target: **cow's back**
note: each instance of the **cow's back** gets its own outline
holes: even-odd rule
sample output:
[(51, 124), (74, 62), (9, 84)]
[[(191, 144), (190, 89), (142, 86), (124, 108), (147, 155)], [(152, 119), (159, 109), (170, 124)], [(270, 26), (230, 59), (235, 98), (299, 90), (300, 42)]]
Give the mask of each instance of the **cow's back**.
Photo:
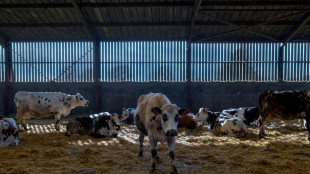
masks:
[(15, 94), (15, 96), (14, 100), (17, 108), (19, 112), (24, 113), (30, 113), (30, 115), (38, 117), (48, 116), (50, 115), (54, 115), (56, 111), (58, 111), (66, 101), (65, 102), (65, 98), (66, 94), (58, 92), (30, 92), (20, 91)]
[(154, 115), (151, 110), (155, 107), (161, 108), (163, 105), (167, 104), (171, 104), (170, 100), (164, 95), (160, 93), (148, 93), (150, 94), (142, 95), (140, 96), (138, 100), (135, 117), (135, 122), (138, 127), (141, 123), (146, 127), (142, 129), (147, 129), (151, 118)]
[(276, 92), (268, 91), (260, 95), (259, 99), (260, 111), (262, 115), (268, 115), (276, 118), (280, 118), (286, 120), (301, 118), (305, 117), (305, 113), (307, 109), (308, 101), (307, 92), (301, 91), (290, 91)]

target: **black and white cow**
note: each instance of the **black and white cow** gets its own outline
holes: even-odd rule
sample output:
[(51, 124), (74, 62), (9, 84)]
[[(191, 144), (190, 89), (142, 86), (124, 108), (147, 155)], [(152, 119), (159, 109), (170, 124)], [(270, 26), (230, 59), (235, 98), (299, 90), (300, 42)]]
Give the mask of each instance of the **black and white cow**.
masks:
[(75, 95), (71, 95), (63, 93), (57, 92), (32, 92), (20, 91), (15, 94), (14, 102), (15, 102), (17, 109), (16, 119), (17, 121), (17, 125), (19, 128), (19, 123), (20, 121), (25, 130), (28, 130), (25, 123), (25, 119), (29, 119), (32, 117), (36, 117), (40, 118), (55, 115), (56, 124), (55, 125), (55, 129), (59, 131), (60, 127), (59, 123), (61, 117), (64, 117), (68, 115), (72, 109), (78, 106), (88, 106), (88, 100), (86, 100), (78, 93)]
[(244, 137), (248, 132), (247, 127), (243, 121), (237, 117), (227, 117), (220, 112), (212, 112), (207, 110), (209, 109), (205, 108), (200, 108), (199, 111), (196, 116), (196, 121), (199, 122), (203, 121), (204, 122), (208, 125), (210, 125), (210, 129), (213, 134), (218, 135), (226, 135), (234, 137)]
[(136, 111), (135, 108), (123, 108), (123, 110), (121, 116), (121, 120), (120, 118), (121, 122), (128, 124), (133, 125), (134, 125), (134, 115)]
[(261, 117), (259, 113), (259, 108), (257, 107), (242, 107), (240, 108), (234, 108), (226, 109), (221, 112), (222, 114), (228, 116), (237, 117), (243, 121), (247, 126), (256, 127), (257, 127), (260, 125), (261, 121)]
[(266, 135), (265, 132), (265, 125), (267, 121), (271, 121), (276, 118), (282, 120), (287, 120), (306, 119), (306, 127), (308, 131), (308, 139), (310, 142), (310, 92), (308, 91), (265, 91), (259, 97), (259, 106), (260, 114), (262, 118), (262, 123), (260, 126), (259, 136), (262, 138)]
[(175, 138), (179, 132), (177, 132), (178, 120), (181, 114), (183, 116), (190, 112), (186, 109), (179, 109), (176, 105), (171, 103), (169, 99), (165, 95), (158, 93), (148, 93), (150, 94), (141, 95), (138, 100), (135, 117), (135, 124), (139, 132), (139, 137), (140, 145), (139, 156), (143, 156), (143, 148), (144, 136), (148, 136), (151, 148), (152, 158), (151, 162), (152, 170), (156, 170), (157, 146), (157, 142), (168, 142), (168, 149), (171, 162), (174, 173), (177, 171), (176, 167), (174, 163), (174, 156)]
[(91, 116), (80, 116), (73, 119), (68, 122), (66, 126), (66, 135), (69, 136), (73, 134), (88, 135), (95, 137), (116, 137), (118, 136), (118, 132), (121, 128), (120, 127), (118, 115), (116, 113), (112, 114), (111, 114), (107, 112), (102, 112), (102, 113), (90, 115)]
[(19, 143), (19, 134), (17, 126), (13, 118), (5, 118), (2, 116), (0, 116), (0, 148), (6, 147), (10, 145), (12, 145), (17, 146)]

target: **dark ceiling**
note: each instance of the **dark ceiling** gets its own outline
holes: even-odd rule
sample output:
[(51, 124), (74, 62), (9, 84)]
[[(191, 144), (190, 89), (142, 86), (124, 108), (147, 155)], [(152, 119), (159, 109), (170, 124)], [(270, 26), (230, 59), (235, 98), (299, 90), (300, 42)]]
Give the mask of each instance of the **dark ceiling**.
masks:
[(293, 0), (218, 0), (167, 0), (163, 1), (159, 0), (110, 0), (106, 1), (94, 0), (2, 0), (0, 3), (0, 40), (5, 41), (61, 41), (84, 40), (186, 40), (194, 42), (235, 41), (267, 41), (286, 42), (298, 40), (310, 40), (310, 0), (297, 1)]

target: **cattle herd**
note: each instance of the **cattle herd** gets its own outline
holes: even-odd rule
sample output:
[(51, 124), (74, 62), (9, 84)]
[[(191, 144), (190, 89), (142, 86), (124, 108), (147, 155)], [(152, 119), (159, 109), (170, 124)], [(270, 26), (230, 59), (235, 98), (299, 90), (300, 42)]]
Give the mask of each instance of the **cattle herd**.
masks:
[[(104, 112), (87, 116), (80, 116), (69, 120), (66, 126), (66, 136), (71, 136), (72, 134), (89, 135), (97, 138), (110, 137), (117, 137), (120, 129), (120, 122), (127, 124), (135, 125), (138, 131), (140, 144), (139, 149), (139, 156), (143, 156), (143, 147), (144, 137), (148, 136), (150, 147), (151, 145), (151, 169), (156, 170), (158, 156), (157, 149), (157, 142), (167, 142), (169, 154), (173, 171), (177, 171), (174, 162), (174, 156), (175, 140), (178, 133), (178, 127), (184, 127), (190, 129), (194, 129), (199, 126), (206, 124), (214, 135), (238, 137), (244, 137), (248, 132), (248, 127), (255, 127), (259, 128), (259, 135), (262, 139), (266, 135), (265, 130), (265, 123), (274, 119), (287, 120), (294, 120), (298, 119), (306, 121), (305, 127), (308, 129), (308, 139), (310, 142), (310, 92), (300, 91), (265, 91), (259, 97), (259, 107), (246, 107), (226, 109), (220, 112), (212, 112), (206, 107), (200, 108), (197, 114), (190, 113), (186, 108), (180, 108), (175, 104), (171, 103), (167, 96), (160, 93), (152, 93), (141, 95), (138, 100), (136, 108), (123, 108), (121, 116), (115, 113)], [(59, 124), (60, 118), (68, 115), (73, 108), (80, 106), (87, 106), (89, 102), (78, 93), (73, 95), (57, 92), (30, 92), (20, 91), (15, 94), (14, 101), (16, 105), (17, 111), (15, 119), (0, 117), (0, 147), (6, 147), (10, 145), (18, 146), (19, 142), (19, 131), (28, 130), (24, 120), (34, 117), (38, 118), (55, 115), (55, 129), (59, 130)]]

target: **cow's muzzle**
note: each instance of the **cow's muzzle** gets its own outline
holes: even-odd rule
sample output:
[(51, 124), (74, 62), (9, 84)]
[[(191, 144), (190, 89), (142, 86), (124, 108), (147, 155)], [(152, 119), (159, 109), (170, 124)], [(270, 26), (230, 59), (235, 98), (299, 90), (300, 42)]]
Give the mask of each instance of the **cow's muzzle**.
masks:
[(85, 104), (85, 106), (88, 106), (89, 102), (88, 100)]
[(177, 130), (173, 129), (171, 129), (166, 132), (166, 136), (177, 136), (178, 134)]

